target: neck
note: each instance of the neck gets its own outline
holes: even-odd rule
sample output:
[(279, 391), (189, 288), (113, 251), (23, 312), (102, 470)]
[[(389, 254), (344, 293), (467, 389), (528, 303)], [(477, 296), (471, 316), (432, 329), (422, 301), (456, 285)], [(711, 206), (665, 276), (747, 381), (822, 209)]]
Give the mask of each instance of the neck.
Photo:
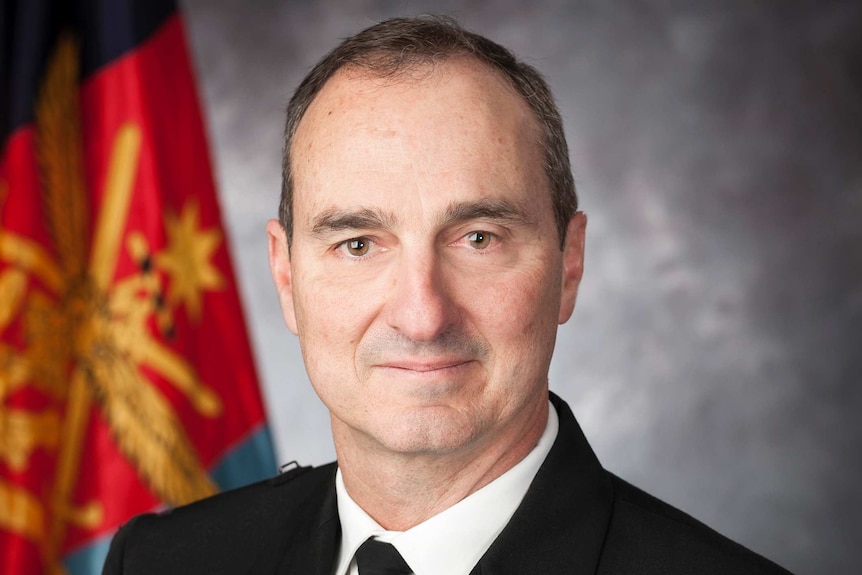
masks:
[(496, 437), (445, 453), (403, 453), (390, 451), (378, 445), (370, 446), (368, 437), (333, 420), (333, 434), (339, 464), (346, 488), (353, 500), (385, 529), (395, 531), (404, 531), (440, 513), (491, 482), (519, 463), (536, 445), (546, 427), (548, 415), (548, 402), (539, 402), (534, 412), (524, 419), (524, 424), (508, 430)]

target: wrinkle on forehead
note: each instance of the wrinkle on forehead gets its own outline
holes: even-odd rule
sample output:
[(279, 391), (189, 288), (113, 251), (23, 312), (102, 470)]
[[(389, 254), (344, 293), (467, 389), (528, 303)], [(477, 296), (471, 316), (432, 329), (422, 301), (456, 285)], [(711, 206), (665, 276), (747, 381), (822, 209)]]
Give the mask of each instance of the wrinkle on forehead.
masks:
[[(299, 125), (294, 140), (294, 170), (309, 162), (309, 156), (323, 155), (336, 147), (340, 136), (346, 129), (361, 130), (380, 138), (401, 138), (408, 144), (423, 137), (422, 127), (431, 127), (439, 116), (456, 117), (462, 130), (467, 131), (489, 126), (497, 127), (495, 137), (488, 137), (487, 146), (497, 148), (514, 145), (516, 139), (528, 138), (535, 144), (536, 157), (541, 163), (541, 130), (529, 106), (501, 73), (469, 57), (458, 57), (410, 68), (407, 73), (382, 76), (370, 70), (353, 66), (338, 71), (326, 84), (309, 107)], [(469, 100), (454, 103), (441, 100), (423, 126), (404, 126), (401, 115), (380, 114), (382, 108), (400, 104), (408, 107), (425, 94), (436, 89), (442, 89), (451, 94), (469, 92)], [(439, 146), (446, 147), (447, 141), (438, 141)]]
[(294, 207), (301, 199), (307, 208), (304, 219), (313, 218), (312, 212), (343, 204), (344, 196), (333, 186), (345, 184), (366, 196), (371, 205), (408, 207), (416, 216), (426, 212), (428, 202), (441, 193), (456, 201), (461, 190), (493, 195), (500, 190), (526, 186), (548, 196), (539, 126), (528, 105), (501, 74), (480, 63), (463, 58), (429, 65), (427, 74), (386, 78), (355, 67), (339, 71), (326, 85), (308, 109), (297, 130), (293, 144)]

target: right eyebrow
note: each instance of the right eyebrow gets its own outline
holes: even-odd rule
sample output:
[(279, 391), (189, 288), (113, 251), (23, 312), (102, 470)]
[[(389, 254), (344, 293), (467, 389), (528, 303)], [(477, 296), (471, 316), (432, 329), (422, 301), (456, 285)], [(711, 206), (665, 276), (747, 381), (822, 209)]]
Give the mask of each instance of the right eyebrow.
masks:
[(444, 223), (465, 221), (482, 219), (501, 222), (518, 223), (528, 222), (527, 210), (510, 201), (503, 199), (485, 198), (474, 202), (454, 202), (447, 207), (444, 218)]
[(313, 235), (319, 236), (338, 231), (357, 229), (370, 229), (393, 228), (396, 220), (392, 214), (373, 208), (362, 208), (354, 210), (347, 210), (332, 208), (320, 213), (313, 219), (311, 229)]

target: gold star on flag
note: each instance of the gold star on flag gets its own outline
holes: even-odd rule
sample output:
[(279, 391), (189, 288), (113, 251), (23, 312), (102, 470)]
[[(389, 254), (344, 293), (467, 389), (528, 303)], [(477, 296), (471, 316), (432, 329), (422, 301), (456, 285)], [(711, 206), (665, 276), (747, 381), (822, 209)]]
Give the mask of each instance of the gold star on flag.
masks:
[(165, 251), (157, 254), (155, 264), (166, 271), (170, 279), (167, 301), (172, 308), (179, 302), (183, 303), (191, 319), (195, 321), (199, 321), (201, 310), (201, 292), (205, 290), (217, 290), (223, 287), (224, 280), (218, 269), (212, 264), (211, 259), (221, 241), (221, 235), (217, 228), (199, 229), (199, 205), (194, 201), (189, 201), (184, 206), (182, 212), (179, 216), (171, 212), (166, 213), (165, 224), (168, 240)]

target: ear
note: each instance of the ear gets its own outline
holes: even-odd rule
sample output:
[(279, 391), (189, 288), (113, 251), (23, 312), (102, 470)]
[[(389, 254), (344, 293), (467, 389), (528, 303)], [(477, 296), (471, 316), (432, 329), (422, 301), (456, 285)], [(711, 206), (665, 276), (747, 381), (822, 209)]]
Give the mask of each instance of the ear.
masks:
[(290, 255), (285, 231), (278, 220), (273, 220), (268, 221), (266, 229), (268, 236), (269, 262), (272, 276), (277, 292), (282, 310), (284, 320), (291, 332), (298, 334), (292, 287), (292, 275)]
[(585, 233), (587, 221), (586, 214), (579, 211), (572, 217), (567, 226), (566, 236), (563, 248), (561, 304), (557, 323), (562, 324), (568, 321), (574, 310), (579, 285), (582, 279), (585, 241)]

